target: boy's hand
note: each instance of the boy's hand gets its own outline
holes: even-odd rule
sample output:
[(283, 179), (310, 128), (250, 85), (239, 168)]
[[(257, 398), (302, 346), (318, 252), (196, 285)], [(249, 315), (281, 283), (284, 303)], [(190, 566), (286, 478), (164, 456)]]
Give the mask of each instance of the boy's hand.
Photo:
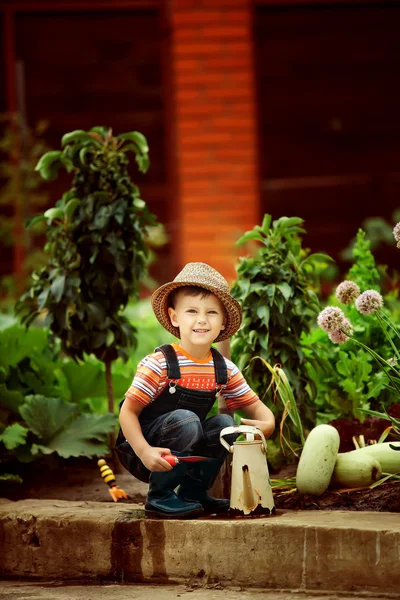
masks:
[(261, 430), (265, 437), (266, 438), (268, 438), (273, 432), (275, 427), (275, 423), (273, 422), (266, 421), (253, 419), (241, 418), (241, 422), (243, 425), (247, 425), (256, 427)]
[(169, 471), (173, 468), (167, 461), (162, 458), (163, 455), (172, 453), (169, 448), (148, 447), (143, 453), (140, 457), (141, 461), (148, 470), (152, 472), (160, 472)]

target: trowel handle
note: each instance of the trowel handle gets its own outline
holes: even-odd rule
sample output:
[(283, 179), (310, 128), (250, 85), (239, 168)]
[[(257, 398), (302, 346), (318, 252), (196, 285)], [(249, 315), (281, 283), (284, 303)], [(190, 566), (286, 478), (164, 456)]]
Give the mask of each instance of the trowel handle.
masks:
[(246, 441), (254, 441), (256, 435), (260, 436), (262, 440), (263, 446), (266, 453), (267, 447), (266, 440), (264, 435), (262, 431), (258, 428), (254, 426), (244, 425), (240, 425), (238, 426), (230, 426), (223, 429), (220, 433), (220, 442), (229, 452), (233, 453), (233, 446), (230, 446), (224, 438), (225, 435), (236, 433), (242, 433), (246, 434)]

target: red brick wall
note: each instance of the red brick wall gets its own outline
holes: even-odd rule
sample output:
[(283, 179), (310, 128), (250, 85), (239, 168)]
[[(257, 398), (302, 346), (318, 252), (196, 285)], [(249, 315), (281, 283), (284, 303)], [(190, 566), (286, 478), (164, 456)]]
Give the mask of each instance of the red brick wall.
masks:
[(176, 174), (175, 198), (172, 202), (175, 211), (173, 231), (178, 266), (191, 261), (204, 261), (215, 267), (229, 279), (234, 278), (236, 258), (240, 251), (234, 246), (238, 237), (259, 222), (259, 196), (256, 160), (256, 122), (252, 34), (252, 12), (250, 0), (171, 0), (169, 6), (172, 64), (172, 80), (173, 102), (171, 118), (174, 135), (173, 154), (174, 169)]

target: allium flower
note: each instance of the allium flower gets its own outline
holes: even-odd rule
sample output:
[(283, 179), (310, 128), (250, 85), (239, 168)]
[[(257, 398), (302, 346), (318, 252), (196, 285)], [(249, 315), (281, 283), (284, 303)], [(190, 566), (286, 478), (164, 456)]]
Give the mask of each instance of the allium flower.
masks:
[(346, 280), (339, 284), (336, 290), (336, 294), (337, 298), (341, 303), (346, 304), (351, 304), (360, 294), (360, 289), (358, 285), (354, 282), (349, 280)]
[(353, 329), (351, 324), (349, 320), (345, 318), (343, 321), (341, 329), (337, 329), (333, 331), (329, 334), (329, 338), (333, 343), (340, 344), (344, 343), (349, 339), (348, 335), (353, 335)]
[(337, 307), (333, 307), (329, 306), (320, 312), (317, 320), (319, 327), (328, 333), (330, 333), (341, 328), (345, 319), (345, 315), (341, 309)]
[(400, 222), (396, 224), (393, 230), (393, 234), (396, 242), (397, 242), (397, 247), (400, 248)]
[(383, 299), (381, 295), (377, 291), (373, 290), (365, 290), (356, 300), (355, 304), (357, 309), (361, 314), (368, 315), (375, 313), (379, 309), (383, 306)]

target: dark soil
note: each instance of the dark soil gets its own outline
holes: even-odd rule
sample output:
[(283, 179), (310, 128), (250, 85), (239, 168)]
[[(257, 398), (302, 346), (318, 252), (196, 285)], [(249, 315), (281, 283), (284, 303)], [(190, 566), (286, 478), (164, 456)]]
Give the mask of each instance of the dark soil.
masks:
[[(76, 501), (86, 501), (109, 502), (113, 501), (108, 491), (108, 487), (102, 480), (96, 461), (71, 460), (56, 468), (51, 468), (47, 465), (42, 465), (27, 469), (23, 476), (23, 483), (1, 483), (0, 496), (11, 500), (32, 499), (52, 499)], [(400, 481), (389, 481), (373, 489), (352, 490), (346, 491), (329, 490), (319, 497), (308, 495), (302, 495), (296, 492), (274, 491), (275, 504), (277, 509), (293, 510), (335, 510), (400, 512)], [(116, 473), (116, 484), (127, 493), (128, 499), (118, 500), (123, 503), (144, 503), (148, 485), (135, 480), (128, 472)], [(295, 465), (280, 472), (271, 474), (271, 478), (280, 478), (295, 475)]]
[[(340, 510), (390, 512), (400, 512), (400, 480), (389, 480), (372, 489), (367, 488), (348, 490), (338, 490), (330, 489), (320, 496), (306, 495), (299, 494), (298, 492), (290, 492), (278, 490), (274, 490), (274, 497), (276, 508), (287, 510)], [(273, 473), (270, 477), (278, 479), (295, 475), (296, 466), (292, 466), (279, 473)]]

